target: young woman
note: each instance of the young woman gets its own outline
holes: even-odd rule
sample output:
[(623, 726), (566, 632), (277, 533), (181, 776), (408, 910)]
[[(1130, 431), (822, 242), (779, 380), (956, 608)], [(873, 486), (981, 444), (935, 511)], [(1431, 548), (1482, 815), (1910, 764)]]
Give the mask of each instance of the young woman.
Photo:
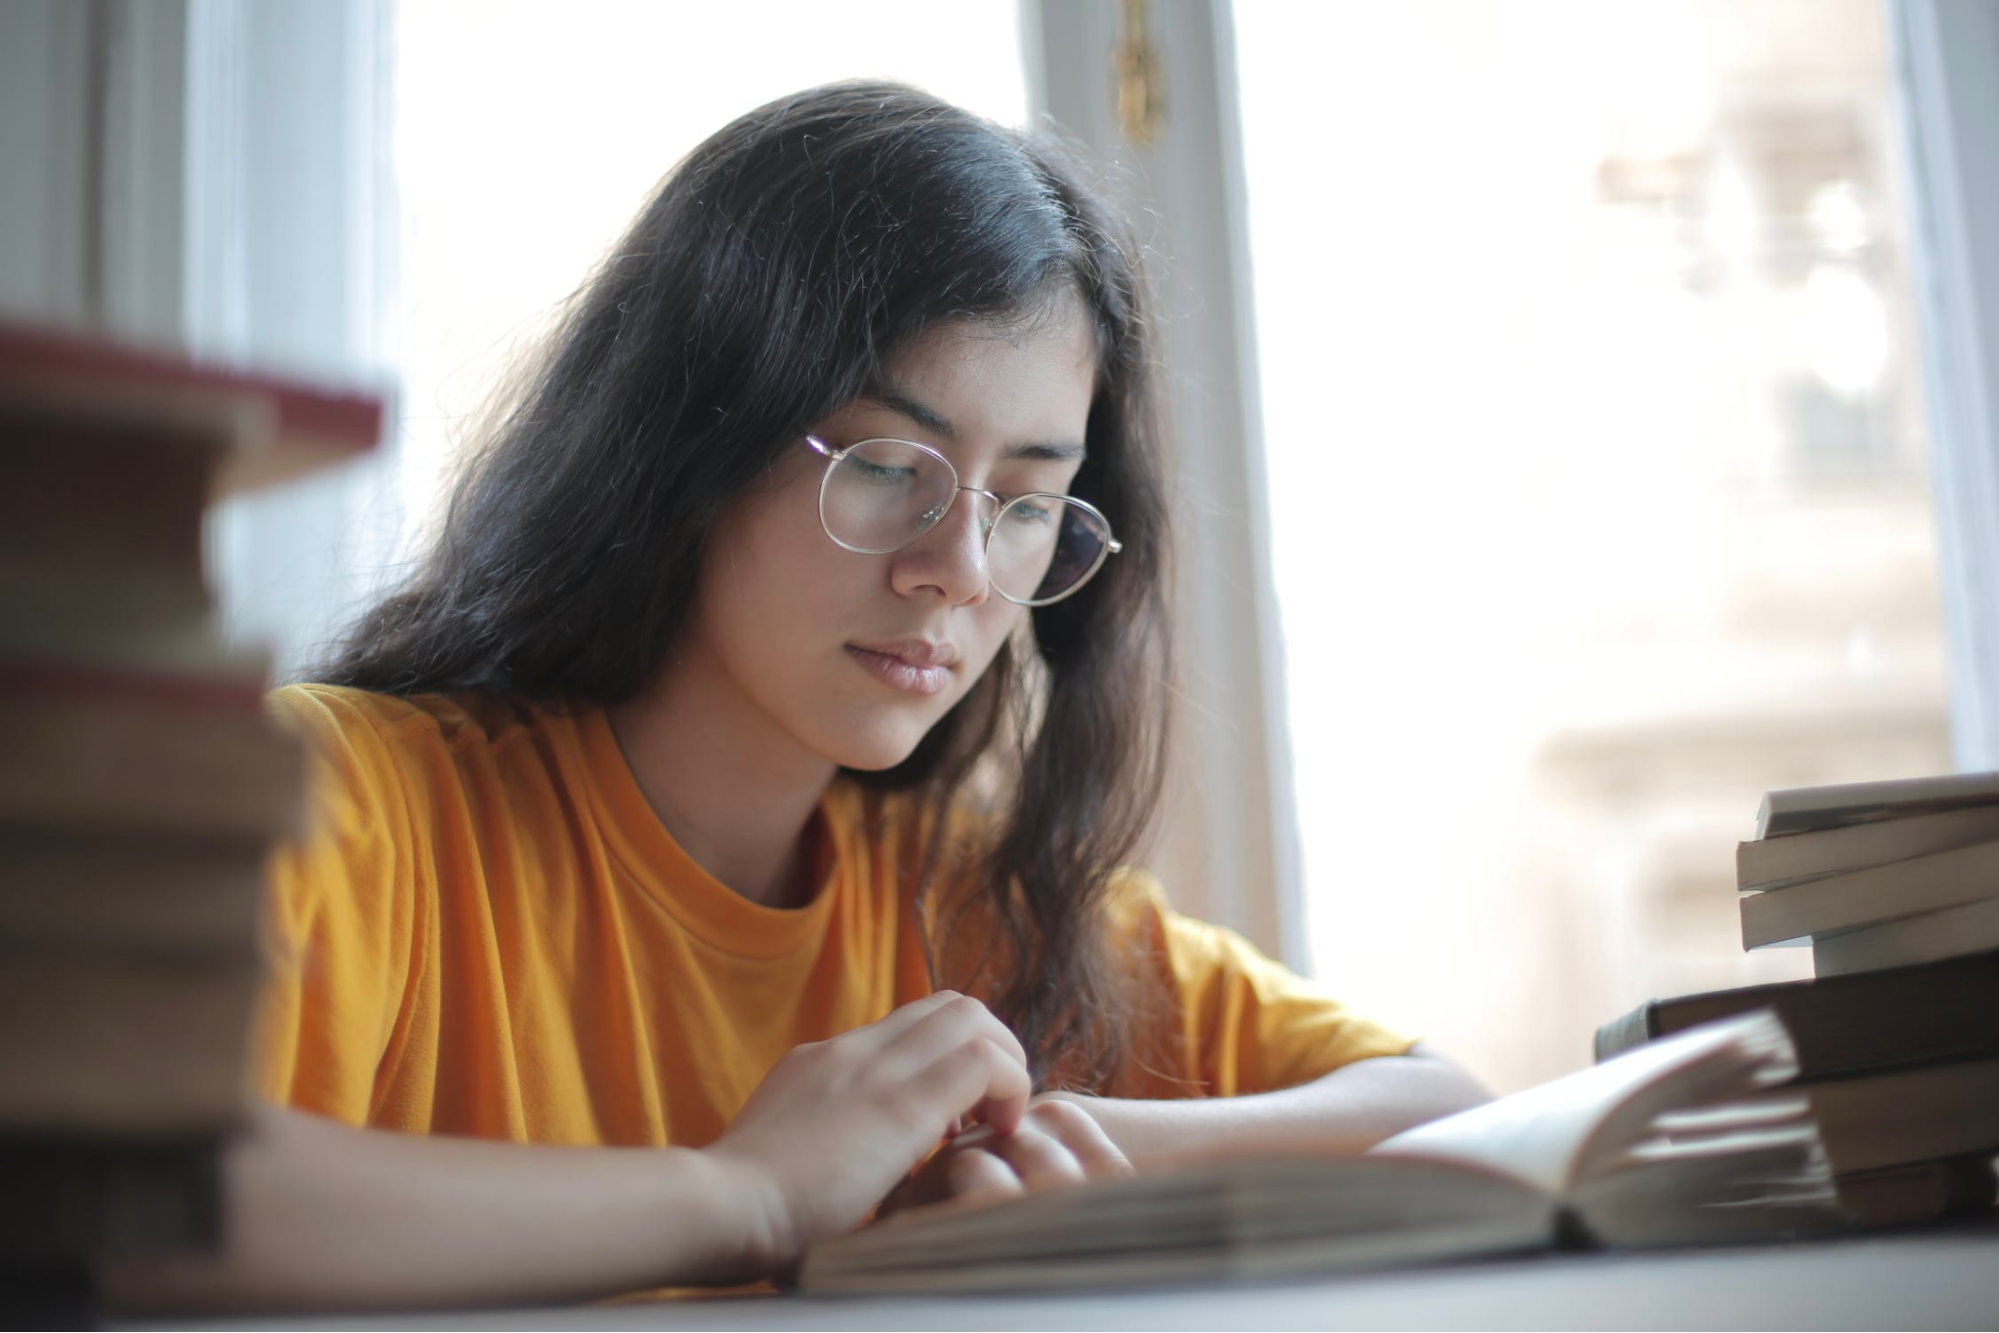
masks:
[(1179, 917), (1130, 861), (1158, 803), (1165, 751), (1167, 513), (1147, 326), (1131, 241), (1059, 151), (902, 86), (825, 87), (765, 106), (719, 132), (679, 166), (587, 287), (458, 489), (435, 548), (408, 586), (366, 616), (320, 680), (274, 696), (318, 756), (316, 832), (278, 863), (271, 917), (281, 948), (259, 1038), (259, 1083), (272, 1104), (229, 1163), (230, 1242), (219, 1259), (113, 1273), (113, 1290), (134, 1298), (369, 1303), (561, 1298), (780, 1275), (810, 1243), (917, 1200), (1046, 1188), (1233, 1143), (1366, 1143), (1480, 1097), (1458, 1070), (1326, 998), (1228, 933)]

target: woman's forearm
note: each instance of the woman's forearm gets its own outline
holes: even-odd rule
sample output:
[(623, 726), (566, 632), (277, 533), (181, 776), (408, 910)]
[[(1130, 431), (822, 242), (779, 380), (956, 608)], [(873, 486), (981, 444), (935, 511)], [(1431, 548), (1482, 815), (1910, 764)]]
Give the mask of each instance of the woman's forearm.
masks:
[(1227, 1151), (1274, 1150), (1308, 1147), (1359, 1152), (1400, 1131), (1487, 1101), (1491, 1095), (1456, 1065), (1418, 1049), (1407, 1056), (1359, 1060), (1309, 1083), (1281, 1091), (1235, 1097), (1182, 1100), (1126, 1100), (1059, 1094), (1082, 1105), (1130, 1160), (1142, 1167), (1176, 1157)]
[(657, 1286), (718, 1284), (766, 1277), (795, 1263), (812, 1242), (853, 1229), (955, 1127), (978, 1122), (1010, 1135), (1024, 1117), (1032, 1084), (1018, 1039), (975, 999), (942, 990), (899, 1008), (873, 1024), (794, 1049), (772, 1067), (721, 1138), (701, 1149), (532, 1146), (353, 1129), (297, 1112), (260, 1107), (249, 1134), (227, 1151), (224, 1174), (227, 1235), (218, 1256), (109, 1264), (99, 1270), (107, 1301), (118, 1308), (375, 1307), (566, 1300)]
[(736, 1187), (724, 1167), (689, 1149), (541, 1147), (353, 1129), (298, 1112), (260, 1107), (249, 1132), (229, 1150), (224, 1167), (227, 1232), (220, 1254), (107, 1263), (100, 1272), (106, 1301), (118, 1309), (414, 1307), (433, 1304), (564, 1300), (653, 1286), (752, 1278), (763, 1272), (760, 1200)]

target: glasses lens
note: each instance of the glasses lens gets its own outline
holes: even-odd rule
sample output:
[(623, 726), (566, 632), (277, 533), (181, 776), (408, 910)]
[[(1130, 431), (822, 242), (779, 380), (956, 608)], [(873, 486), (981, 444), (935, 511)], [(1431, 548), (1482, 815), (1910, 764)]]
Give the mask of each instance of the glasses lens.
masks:
[(1109, 540), (1108, 524), (1095, 511), (1058, 495), (1030, 494), (1011, 499), (996, 517), (987, 553), (990, 576), (996, 589), (1015, 602), (1038, 603), (1055, 600), (1075, 590), (1093, 574), (1104, 559)]
[(821, 491), (821, 516), (829, 535), (848, 549), (871, 553), (893, 551), (913, 541), (934, 526), (948, 508), (956, 489), (956, 477), (934, 456), (912, 444), (893, 440), (870, 440), (854, 446), (829, 470)]

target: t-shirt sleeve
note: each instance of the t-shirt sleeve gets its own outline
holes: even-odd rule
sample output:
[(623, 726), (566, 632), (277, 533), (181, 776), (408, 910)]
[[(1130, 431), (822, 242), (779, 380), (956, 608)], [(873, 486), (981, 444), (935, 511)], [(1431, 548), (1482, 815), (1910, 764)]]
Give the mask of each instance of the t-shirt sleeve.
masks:
[(1158, 883), (1149, 875), (1130, 871), (1119, 900), (1120, 926), (1171, 998), (1171, 1010), (1150, 1026), (1160, 1035), (1150, 1050), (1137, 1052), (1138, 1096), (1226, 1096), (1271, 1091), (1303, 1084), (1359, 1059), (1408, 1053), (1414, 1040), (1358, 1015), (1323, 990), (1268, 957), (1236, 932), (1181, 915), (1172, 909)]
[(269, 865), (264, 922), (267, 961), (252, 1050), (251, 1088), (269, 1100), (357, 1125), (368, 1123), (378, 1075), (408, 989), (415, 922), (407, 865), (407, 805), (400, 798), (393, 756), (364, 711), (337, 691), (294, 686), (273, 692), (267, 706), (278, 724), (300, 735), (309, 754), (307, 815), (300, 835), (276, 848)]

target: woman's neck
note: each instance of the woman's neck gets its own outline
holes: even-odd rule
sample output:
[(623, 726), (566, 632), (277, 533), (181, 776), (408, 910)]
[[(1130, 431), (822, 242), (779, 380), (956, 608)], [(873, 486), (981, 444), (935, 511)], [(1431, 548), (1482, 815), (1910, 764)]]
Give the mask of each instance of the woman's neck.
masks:
[(696, 660), (672, 662), (637, 696), (606, 711), (635, 781), (668, 832), (696, 863), (741, 897), (768, 907), (803, 907), (817, 889), (806, 832), (837, 766), (801, 747), (757, 707)]

